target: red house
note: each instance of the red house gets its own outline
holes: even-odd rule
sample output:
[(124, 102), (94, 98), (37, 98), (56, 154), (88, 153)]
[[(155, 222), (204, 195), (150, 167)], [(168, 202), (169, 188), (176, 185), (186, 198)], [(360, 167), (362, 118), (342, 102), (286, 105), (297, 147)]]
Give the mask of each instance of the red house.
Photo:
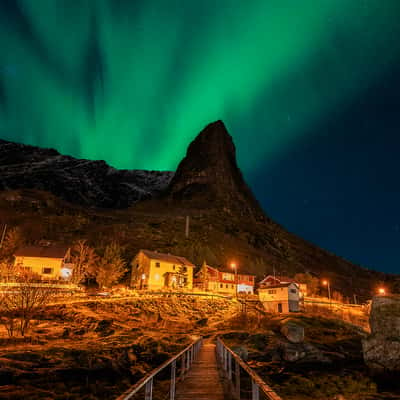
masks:
[(236, 293), (254, 293), (255, 276), (250, 274), (237, 274), (235, 277), (235, 273), (231, 270), (226, 269), (220, 270), (203, 263), (203, 265), (199, 271), (195, 274), (194, 281), (194, 286), (199, 289), (220, 293), (235, 295)]

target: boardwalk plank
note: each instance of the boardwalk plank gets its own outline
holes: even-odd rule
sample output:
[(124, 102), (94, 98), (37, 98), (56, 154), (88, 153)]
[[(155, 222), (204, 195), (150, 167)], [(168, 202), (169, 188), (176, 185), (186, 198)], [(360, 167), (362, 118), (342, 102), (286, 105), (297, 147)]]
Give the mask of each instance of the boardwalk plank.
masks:
[(184, 381), (177, 386), (176, 399), (181, 400), (223, 400), (225, 399), (222, 381), (218, 371), (215, 352), (215, 344), (211, 343), (204, 343), (200, 351), (197, 359), (193, 364)]

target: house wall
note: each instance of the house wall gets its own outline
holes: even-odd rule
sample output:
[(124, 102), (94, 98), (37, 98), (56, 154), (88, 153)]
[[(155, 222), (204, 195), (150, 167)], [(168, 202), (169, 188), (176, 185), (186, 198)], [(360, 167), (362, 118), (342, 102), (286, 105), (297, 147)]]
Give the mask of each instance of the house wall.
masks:
[[(28, 268), (32, 272), (40, 275), (42, 279), (59, 279), (61, 275), (61, 269), (63, 266), (64, 259), (57, 258), (39, 257), (30, 257), (16, 256), (14, 264), (16, 266), (20, 266), (24, 268)], [(52, 270), (50, 274), (44, 274), (44, 268), (51, 268)]]
[(279, 287), (277, 288), (269, 288), (261, 289), (261, 288), (258, 290), (259, 294), (259, 298), (261, 302), (268, 301), (288, 301), (289, 297), (288, 291), (288, 287)]
[(279, 312), (279, 304), (281, 304), (283, 313), (299, 311), (299, 290), (295, 284), (291, 284), (286, 287), (274, 287), (259, 289), (259, 299), (263, 304), (265, 309), (270, 312)]
[(279, 304), (281, 304), (282, 308), (282, 313), (288, 313), (289, 311), (289, 303), (287, 299), (286, 300), (270, 301), (263, 301), (262, 303), (264, 307), (267, 312), (276, 313), (280, 312), (279, 311)]

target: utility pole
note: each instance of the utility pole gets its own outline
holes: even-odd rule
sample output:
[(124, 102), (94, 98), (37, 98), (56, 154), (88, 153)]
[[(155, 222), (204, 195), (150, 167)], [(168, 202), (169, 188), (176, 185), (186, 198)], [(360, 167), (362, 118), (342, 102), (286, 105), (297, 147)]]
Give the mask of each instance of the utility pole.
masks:
[(185, 237), (188, 238), (189, 238), (189, 231), (190, 217), (188, 216), (186, 216), (185, 232)]
[(5, 237), (7, 226), (7, 224), (5, 224), (2, 235), (0, 242), (0, 248), (1, 248)]

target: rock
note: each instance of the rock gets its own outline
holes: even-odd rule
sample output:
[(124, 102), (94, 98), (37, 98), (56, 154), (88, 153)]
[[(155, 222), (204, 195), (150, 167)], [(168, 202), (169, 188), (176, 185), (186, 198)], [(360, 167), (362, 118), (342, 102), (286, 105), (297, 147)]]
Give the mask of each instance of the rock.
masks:
[(290, 320), (286, 322), (285, 321), (281, 328), (281, 333), (292, 343), (300, 343), (304, 341), (304, 327), (297, 323), (293, 321)]
[(362, 341), (364, 361), (374, 374), (378, 374), (386, 372), (400, 372), (400, 296), (380, 296), (374, 298), (372, 302), (370, 318), (371, 335)]
[(100, 335), (105, 336), (112, 335), (110, 334), (114, 333), (114, 330), (112, 329), (111, 328), (113, 324), (113, 320), (111, 319), (105, 319), (100, 321), (99, 321), (96, 328), (95, 327), (95, 332), (98, 332)]
[(309, 362), (313, 363), (317, 362), (322, 363), (328, 363), (332, 361), (329, 358), (325, 356), (323, 352), (316, 347), (308, 343), (292, 343), (282, 342), (278, 345), (281, 351), (281, 356), (283, 360), (290, 362)]
[(70, 328), (66, 327), (66, 329), (65, 327), (62, 335), (62, 338), (67, 338), (69, 337), (71, 332)]
[(200, 327), (206, 326), (208, 322), (208, 318), (203, 318), (198, 320), (197, 319), (196, 324), (198, 326), (202, 326)]

